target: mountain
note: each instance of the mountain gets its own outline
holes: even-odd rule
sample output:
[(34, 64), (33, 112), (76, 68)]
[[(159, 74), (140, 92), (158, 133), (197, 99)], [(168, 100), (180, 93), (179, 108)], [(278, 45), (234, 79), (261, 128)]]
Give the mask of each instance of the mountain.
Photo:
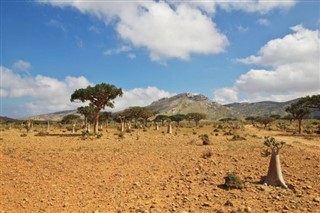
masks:
[(59, 121), (65, 116), (71, 114), (76, 114), (77, 112), (77, 110), (64, 110), (66, 111), (62, 111), (46, 114), (44, 114), (22, 118), (24, 120), (30, 120), (47, 121), (47, 120), (54, 121)]
[[(145, 107), (160, 114), (170, 115), (177, 114), (185, 114), (193, 112), (206, 113), (208, 120), (217, 120), (223, 118), (238, 118), (242, 119), (250, 116), (263, 116), (278, 115), (283, 116), (287, 115), (284, 109), (300, 99), (297, 99), (285, 102), (276, 102), (268, 101), (253, 103), (235, 103), (224, 105), (222, 105), (211, 100), (205, 96), (200, 94), (186, 93), (182, 93), (168, 98), (163, 98), (156, 101)], [(64, 111), (46, 114), (28, 117), (23, 119), (24, 120), (28, 119), (44, 121), (48, 120), (55, 121), (59, 121), (65, 116), (71, 114), (76, 114), (76, 110), (68, 110)]]
[(160, 114), (170, 115), (177, 114), (185, 114), (193, 112), (203, 113), (207, 114), (207, 117), (209, 120), (214, 119), (218, 119), (228, 117), (234, 117), (235, 113), (233, 109), (224, 106), (210, 100), (207, 97), (200, 94), (184, 93), (168, 98), (163, 98), (150, 104), (147, 108)]
[(19, 123), (24, 121), (16, 119), (15, 119), (7, 117), (1, 116), (0, 117), (0, 123), (12, 122)]
[(232, 110), (236, 113), (236, 117), (240, 117), (244, 118), (250, 116), (263, 116), (278, 115), (283, 116), (287, 115), (285, 109), (293, 103), (297, 102), (299, 99), (289, 101), (285, 102), (278, 102), (266, 101), (254, 103), (234, 103), (225, 105), (223, 105), (231, 110)]

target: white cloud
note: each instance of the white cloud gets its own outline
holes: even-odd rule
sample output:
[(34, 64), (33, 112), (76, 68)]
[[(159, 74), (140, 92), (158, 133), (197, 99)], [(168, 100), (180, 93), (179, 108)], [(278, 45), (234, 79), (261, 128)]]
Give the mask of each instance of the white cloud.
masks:
[(319, 30), (314, 31), (306, 29), (302, 25), (298, 25), (291, 28), (295, 33), (287, 35), (283, 38), (275, 39), (270, 41), (264, 46), (260, 49), (257, 56), (250, 56), (246, 58), (237, 60), (246, 64), (251, 64), (268, 65), (277, 66), (295, 63), (300, 63), (311, 62), (312, 64), (316, 63), (319, 59)]
[[(1, 66), (0, 67), (2, 82), (0, 90), (1, 99), (22, 100), (23, 104), (15, 106), (15, 109), (10, 109), (10, 111), (15, 111), (16, 116), (22, 115), (38, 115), (43, 113), (54, 112), (71, 109), (74, 109), (84, 104), (82, 103), (71, 103), (70, 100), (71, 95), (76, 89), (88, 87), (88, 85), (92, 85), (84, 76), (77, 77), (67, 76), (65, 79), (61, 80), (41, 75), (37, 75), (36, 77), (26, 76), (22, 76), (5, 67)], [(115, 99), (115, 109), (107, 108), (105, 110), (119, 111), (131, 106), (145, 106), (151, 104), (152, 102), (164, 97), (169, 97), (175, 94), (171, 93), (151, 86), (146, 88), (135, 88), (131, 90), (123, 91), (123, 96)]]
[(287, 9), (295, 5), (297, 1), (293, 0), (289, 0), (281, 1), (280, 0), (276, 1), (256, 0), (236, 1), (232, 0), (226, 1), (217, 1), (217, 4), (223, 9), (231, 11), (232, 10), (239, 10), (252, 13), (257, 12), (263, 14), (265, 14), (273, 10), (277, 9), (284, 10), (282, 9)]
[(119, 111), (132, 106), (146, 106), (150, 104), (154, 101), (158, 100), (165, 97), (170, 97), (174, 95), (175, 94), (170, 93), (170, 92), (159, 89), (156, 87), (152, 87), (150, 86), (146, 88), (135, 88), (131, 90), (125, 91), (123, 91), (124, 93), (122, 97), (119, 97), (115, 99), (115, 107), (113, 111)]
[(234, 88), (223, 88), (215, 90), (214, 95), (214, 100), (219, 103), (222, 104), (237, 102), (238, 100), (238, 93), (236, 89)]
[[(320, 54), (320, 41), (319, 30), (309, 30), (298, 24), (298, 26), (292, 27), (293, 33), (281, 38), (275, 39), (270, 41), (260, 49), (257, 56), (253, 55), (243, 59), (237, 60), (246, 64), (254, 64), (262, 66), (270, 66), (272, 69), (252, 69), (239, 77), (232, 88), (236, 92), (248, 101), (275, 100), (284, 101), (303, 96), (320, 93), (320, 66), (319, 62)], [(224, 89), (216, 90), (216, 99), (223, 99), (221, 91)], [(225, 98), (229, 98), (228, 93)]]
[(48, 23), (47, 22), (48, 26), (54, 27), (61, 30), (66, 33), (67, 31), (67, 29), (65, 25), (61, 22), (57, 20), (53, 19), (51, 19)]
[(105, 55), (110, 56), (108, 55), (113, 55), (120, 54), (124, 52), (128, 52), (132, 50), (132, 48), (131, 47), (126, 45), (122, 45), (121, 47), (113, 49), (109, 49), (102, 53)]
[(237, 30), (241, 33), (244, 33), (248, 31), (249, 30), (248, 27), (243, 27), (242, 25), (238, 25), (237, 27), (236, 25)]
[[(171, 0), (163, 1), (81, 1), (73, 0), (67, 1), (45, 0), (37, 0), (41, 3), (48, 3), (55, 6), (64, 7), (74, 7), (82, 13), (94, 15), (108, 25), (113, 26), (124, 43), (129, 43), (134, 47), (142, 47), (148, 49), (150, 59), (156, 61), (163, 63), (166, 59), (176, 58), (182, 60), (189, 60), (192, 54), (201, 54), (205, 55), (212, 54), (218, 54), (224, 51), (229, 43), (227, 38), (224, 34), (220, 32), (213, 20), (217, 7), (226, 10), (241, 10), (245, 12), (256, 12), (264, 14), (277, 9), (287, 9), (295, 5), (295, 0), (277, 1), (254, 0), (240, 1), (220, 1), (216, 0), (208, 1), (185, 1), (181, 0), (175, 1)], [(58, 27), (62, 25), (54, 19), (51, 24)], [(95, 31), (94, 27), (89, 29)]]
[(18, 60), (18, 61), (14, 63), (13, 68), (16, 69), (20, 70), (25, 71), (29, 70), (31, 68), (31, 64), (29, 62), (22, 60)]
[(132, 53), (129, 53), (128, 56), (130, 59), (135, 59), (136, 57), (136, 55)]
[(79, 104), (74, 104), (70, 102), (70, 97), (73, 92), (77, 89), (85, 87), (91, 84), (84, 76), (76, 77), (68, 76), (62, 81), (57, 79), (41, 75), (37, 75), (36, 77), (26, 76), (22, 76), (5, 67), (0, 66), (1, 75), (2, 79), (1, 86), (1, 97), (6, 98), (17, 99), (22, 98), (22, 99), (26, 98), (30, 101), (25, 102), (24, 107), (23, 105), (24, 114), (38, 114), (57, 111), (69, 109), (73, 109)]
[(263, 26), (266, 26), (270, 25), (270, 21), (269, 20), (264, 18), (261, 18), (257, 20), (257, 23)]
[(82, 39), (80, 37), (76, 36), (75, 37), (76, 44), (79, 48), (83, 48), (84, 47), (84, 43)]
[[(48, 0), (43, 2), (62, 7), (71, 6), (83, 13), (93, 14), (107, 24), (114, 26), (121, 39), (132, 44), (133, 46), (146, 48), (150, 53), (150, 59), (157, 61), (163, 61), (169, 58), (176, 58), (184, 60), (188, 60), (191, 54), (214, 54), (223, 52), (228, 44), (228, 39), (224, 34), (220, 33), (211, 17), (201, 12), (199, 8), (201, 4), (193, 4), (182, 2), (173, 7), (170, 3), (163, 1), (156, 2), (154, 1), (134, 1), (130, 2), (112, 1), (52, 1)], [(202, 4), (201, 8), (205, 7), (209, 10), (210, 6), (206, 4)]]

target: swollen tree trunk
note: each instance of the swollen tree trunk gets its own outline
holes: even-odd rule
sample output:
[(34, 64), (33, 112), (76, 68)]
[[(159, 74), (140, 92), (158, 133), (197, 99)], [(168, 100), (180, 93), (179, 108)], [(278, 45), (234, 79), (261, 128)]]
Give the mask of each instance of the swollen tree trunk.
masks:
[(155, 130), (158, 131), (159, 129), (159, 125), (160, 124), (156, 123)]
[(168, 124), (168, 126), (167, 133), (170, 134), (172, 134), (172, 125), (170, 121)]
[(29, 122), (28, 120), (26, 128), (28, 133), (33, 131), (33, 124), (30, 120)]
[(283, 178), (280, 161), (279, 150), (280, 149), (274, 148), (273, 147), (268, 171), (267, 176), (264, 183), (268, 185), (275, 186), (280, 186), (284, 188), (288, 188)]

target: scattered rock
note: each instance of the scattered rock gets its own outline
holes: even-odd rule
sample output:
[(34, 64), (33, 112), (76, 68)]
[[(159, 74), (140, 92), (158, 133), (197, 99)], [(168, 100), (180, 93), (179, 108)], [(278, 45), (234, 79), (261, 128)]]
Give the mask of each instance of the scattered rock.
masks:
[(227, 206), (234, 206), (232, 202), (229, 200), (228, 199), (224, 205)]
[(252, 211), (251, 207), (247, 206), (244, 208), (245, 213), (246, 212), (249, 213), (253, 212)]
[(201, 205), (204, 207), (211, 207), (211, 205), (209, 203), (205, 202)]
[(313, 200), (315, 202), (320, 203), (320, 197), (314, 197)]

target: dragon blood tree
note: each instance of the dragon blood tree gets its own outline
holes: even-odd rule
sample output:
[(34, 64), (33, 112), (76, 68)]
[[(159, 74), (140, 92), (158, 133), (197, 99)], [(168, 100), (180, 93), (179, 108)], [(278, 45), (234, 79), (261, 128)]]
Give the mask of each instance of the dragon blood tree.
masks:
[(267, 176), (264, 182), (264, 184), (270, 185), (273, 186), (280, 186), (287, 189), (288, 187), (285, 183), (282, 173), (280, 161), (280, 157), (279, 152), (285, 143), (285, 142), (282, 141), (278, 142), (272, 137), (266, 136), (265, 138), (264, 145), (270, 148), (271, 150), (271, 157), (269, 166)]

